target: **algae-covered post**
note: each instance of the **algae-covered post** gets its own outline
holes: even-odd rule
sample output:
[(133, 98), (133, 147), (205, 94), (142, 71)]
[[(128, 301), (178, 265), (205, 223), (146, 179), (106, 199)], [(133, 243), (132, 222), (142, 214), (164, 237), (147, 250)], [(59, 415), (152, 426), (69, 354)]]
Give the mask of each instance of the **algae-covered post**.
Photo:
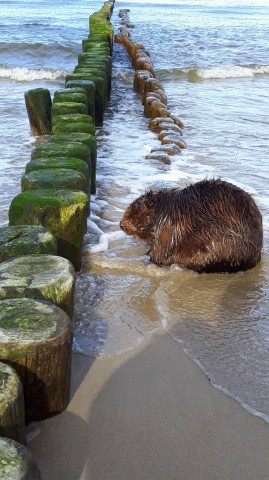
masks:
[(51, 303), (43, 300), (36, 300), (28, 298), (17, 298), (0, 301), (0, 360), (11, 365), (15, 369), (21, 380), (24, 389), (25, 411), (25, 419), (27, 423), (48, 418), (62, 412), (66, 407), (69, 401), (70, 393), (72, 328), (71, 320), (65, 312)]
[(8, 437), (19, 442), (24, 444), (26, 443), (25, 430), (25, 421), (24, 400), (22, 384), (15, 370), (10, 366), (0, 361), (0, 436)]
[(89, 183), (87, 178), (80, 172), (73, 169), (62, 168), (54, 169), (46, 168), (48, 169), (37, 170), (27, 173), (22, 176), (21, 183), (21, 188), (22, 192), (30, 190), (47, 189), (51, 188), (56, 189), (66, 189), (82, 191), (88, 194), (89, 192)]
[[(97, 153), (97, 143), (95, 133), (95, 125), (88, 125), (93, 129), (88, 131), (83, 132), (83, 129), (78, 128), (80, 131), (68, 131), (65, 125), (58, 128), (54, 135), (49, 138), (50, 142), (54, 142), (59, 143), (65, 142), (67, 143), (70, 139), (70, 133), (72, 133), (72, 141), (81, 143), (87, 145), (90, 149), (90, 153), (91, 159), (89, 167), (89, 171), (90, 193), (95, 195), (96, 191), (96, 175)], [(72, 128), (73, 130), (74, 124)]]
[(72, 318), (73, 314), (75, 273), (72, 264), (67, 260), (61, 257), (50, 255), (42, 255), (34, 254), (21, 257), (15, 257), (0, 264), (0, 299), (21, 298), (27, 297), (31, 298), (48, 300), (61, 308)]
[[(93, 123), (95, 123), (95, 90), (96, 90), (94, 82), (90, 80), (76, 79), (78, 80), (71, 80), (66, 82), (66, 88), (63, 90), (69, 91), (76, 88), (78, 89), (82, 89), (85, 93), (87, 100), (88, 114), (92, 119)], [(58, 98), (56, 94), (56, 102)], [(54, 103), (55, 101), (55, 96), (54, 98)]]
[(13, 257), (32, 254), (48, 254), (57, 255), (57, 247), (56, 240), (52, 234), (44, 227), (35, 225), (20, 225), (16, 226), (9, 226), (0, 228), (0, 263)]
[(51, 97), (49, 90), (44, 88), (39, 88), (30, 90), (25, 93), (25, 102), (27, 111), (32, 133), (34, 134), (41, 135), (49, 134), (51, 131), (51, 108), (52, 104)]
[(70, 260), (73, 264), (76, 270), (81, 269), (83, 236), (86, 230), (86, 226), (88, 207), (88, 196), (82, 191), (47, 189), (43, 190), (32, 190), (20, 193), (15, 197), (11, 203), (9, 211), (9, 225), (18, 225), (22, 223), (30, 225), (41, 225), (45, 227), (54, 235), (57, 240), (57, 251), (59, 255)]
[(34, 461), (31, 453), (25, 446), (20, 443), (8, 438), (0, 437), (0, 478), (3, 480), (41, 480), (41, 475), (39, 469)]
[[(25, 173), (28, 174), (29, 172), (46, 170), (49, 169), (54, 169), (57, 171), (62, 169), (73, 170), (79, 172), (86, 178), (87, 184), (87, 192), (89, 192), (91, 187), (90, 178), (90, 173), (88, 164), (81, 159), (65, 157), (51, 157), (49, 158), (41, 158), (34, 160), (27, 163), (25, 169)], [(61, 135), (55, 135), (55, 137), (60, 136), (61, 138)], [(39, 252), (42, 253), (50, 253), (48, 252)], [(28, 252), (31, 253), (37, 253), (35, 252)]]

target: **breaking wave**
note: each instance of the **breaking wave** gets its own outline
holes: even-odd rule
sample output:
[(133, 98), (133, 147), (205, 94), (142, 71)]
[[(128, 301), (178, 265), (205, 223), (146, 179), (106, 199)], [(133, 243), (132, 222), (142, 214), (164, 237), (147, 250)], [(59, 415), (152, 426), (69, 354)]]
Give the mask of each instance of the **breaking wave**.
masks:
[(218, 79), (241, 78), (248, 78), (267, 75), (269, 74), (269, 65), (235, 65), (233, 66), (228, 66), (208, 68), (199, 68), (181, 69), (177, 68), (167, 69), (162, 69), (156, 72), (157, 75), (160, 80), (178, 79), (182, 78), (186, 79), (186, 77), (193, 82), (205, 79)]
[(67, 71), (50, 68), (44, 69), (45, 68), (39, 69), (31, 69), (23, 67), (22, 68), (16, 67), (4, 66), (0, 66), (0, 79), (7, 79), (22, 82), (29, 82), (39, 80), (45, 80), (52, 81), (57, 80), (63, 78), (67, 75)]

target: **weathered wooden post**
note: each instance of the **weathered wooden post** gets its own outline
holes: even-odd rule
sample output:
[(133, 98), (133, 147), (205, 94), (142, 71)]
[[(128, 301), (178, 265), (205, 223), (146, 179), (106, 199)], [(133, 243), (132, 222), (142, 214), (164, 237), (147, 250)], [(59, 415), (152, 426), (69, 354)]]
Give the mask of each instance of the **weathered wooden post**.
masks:
[(0, 463), (0, 478), (3, 480), (41, 480), (41, 475), (39, 469), (34, 461), (31, 453), (25, 446), (20, 443), (8, 438), (0, 437), (0, 450), (1, 454)]
[(41, 135), (49, 134), (51, 131), (51, 109), (52, 105), (51, 96), (49, 90), (44, 88), (39, 88), (30, 90), (25, 93), (25, 102), (27, 111), (32, 133), (34, 134)]
[(81, 268), (83, 236), (86, 229), (87, 217), (89, 206), (88, 195), (81, 191), (49, 189), (43, 190), (32, 190), (21, 193), (14, 197), (11, 203), (9, 211), (9, 225), (16, 225), (22, 224), (33, 225), (41, 225), (48, 229), (55, 237), (57, 241), (57, 254), (71, 261), (77, 271)]
[(23, 385), (24, 393), (26, 424), (30, 422), (45, 419), (60, 413), (67, 407), (70, 396), (71, 358), (71, 350), (73, 331), (71, 320), (65, 312), (53, 304), (47, 301), (28, 298), (14, 298), (0, 301), (0, 360), (12, 366), (16, 371)]
[(57, 255), (57, 245), (56, 240), (52, 234), (45, 228), (41, 226), (31, 225), (20, 225), (16, 226), (9, 226), (0, 228), (0, 263), (13, 257), (32, 254), (50, 254)]
[[(0, 437), (4, 436), (25, 444), (26, 440), (25, 433), (25, 420), (24, 397), (22, 384), (15, 370), (10, 365), (0, 362)], [(1, 456), (0, 461), (1, 463)]]
[(55, 304), (63, 310), (72, 318), (74, 305), (74, 296), (75, 274), (72, 264), (64, 258), (58, 256), (33, 254), (21, 257), (15, 257), (0, 264), (0, 300), (19, 298), (24, 298), (45, 299)]

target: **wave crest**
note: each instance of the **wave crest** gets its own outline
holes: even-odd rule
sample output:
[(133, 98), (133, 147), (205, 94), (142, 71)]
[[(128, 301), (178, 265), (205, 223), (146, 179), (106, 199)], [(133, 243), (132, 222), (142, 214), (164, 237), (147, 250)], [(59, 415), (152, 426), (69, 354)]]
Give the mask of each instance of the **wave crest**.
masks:
[(196, 68), (184, 69), (177, 68), (165, 69), (161, 69), (156, 72), (157, 76), (160, 80), (165, 80), (185, 78), (187, 77), (190, 81), (194, 82), (203, 79), (218, 79), (241, 78), (248, 78), (257, 76), (268, 75), (269, 73), (269, 65), (236, 65), (232, 66), (226, 66), (207, 68)]
[(259, 75), (269, 74), (269, 65), (265, 65), (263, 66), (240, 66), (222, 67), (218, 67), (207, 69), (197, 69), (196, 72), (198, 77), (206, 79), (223, 78), (238, 78), (253, 77)]
[(45, 68), (39, 69), (31, 69), (23, 67), (22, 68), (18, 67), (0, 66), (0, 78), (13, 80), (21, 82), (26, 82), (38, 80), (46, 80), (51, 81), (60, 79), (65, 77), (68, 72), (62, 70), (58, 70), (50, 68), (44, 69)]

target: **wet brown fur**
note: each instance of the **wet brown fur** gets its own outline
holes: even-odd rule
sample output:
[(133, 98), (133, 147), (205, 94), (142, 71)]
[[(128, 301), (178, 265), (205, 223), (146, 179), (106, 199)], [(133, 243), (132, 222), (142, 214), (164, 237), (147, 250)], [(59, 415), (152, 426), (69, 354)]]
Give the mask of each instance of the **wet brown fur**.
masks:
[(126, 233), (151, 245), (150, 257), (153, 262), (160, 265), (168, 265), (177, 264), (200, 273), (225, 272), (234, 272), (252, 268), (260, 261), (263, 238), (262, 217), (254, 201), (250, 195), (239, 187), (219, 179), (200, 181), (183, 189), (162, 189), (155, 191), (149, 191), (131, 203), (124, 213), (120, 225)]

